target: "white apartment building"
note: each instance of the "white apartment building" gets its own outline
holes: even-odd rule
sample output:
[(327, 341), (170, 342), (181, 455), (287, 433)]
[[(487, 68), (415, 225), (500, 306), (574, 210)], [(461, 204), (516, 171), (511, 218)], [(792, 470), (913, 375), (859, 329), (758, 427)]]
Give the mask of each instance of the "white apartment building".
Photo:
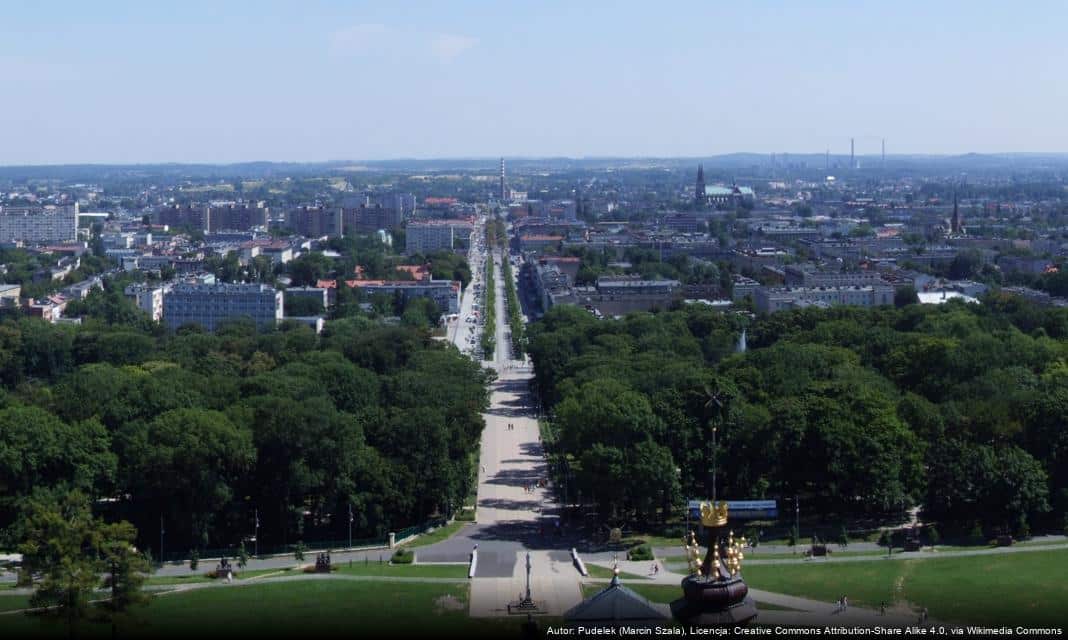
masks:
[(154, 287), (143, 285), (131, 284), (123, 291), (128, 298), (133, 298), (137, 306), (151, 317), (154, 322), (158, 322), (162, 320), (163, 316), (163, 308), (164, 292), (162, 287)]

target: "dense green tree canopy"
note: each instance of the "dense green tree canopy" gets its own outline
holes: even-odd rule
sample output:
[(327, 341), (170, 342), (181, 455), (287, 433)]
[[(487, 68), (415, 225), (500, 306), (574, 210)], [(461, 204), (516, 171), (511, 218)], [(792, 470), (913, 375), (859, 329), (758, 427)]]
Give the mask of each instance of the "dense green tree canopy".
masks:
[[(809, 503), (832, 511), (889, 511), (920, 503), (930, 516), (955, 523), (981, 522), (1004, 528), (1061, 516), (1068, 508), (1068, 348), (1064, 309), (1039, 309), (1017, 299), (992, 296), (981, 305), (951, 304), (874, 309), (842, 308), (797, 310), (752, 319), (695, 307), (600, 322), (578, 307), (557, 307), (530, 328), (529, 348), (537, 374), (537, 391), (552, 419), (556, 450), (600, 509), (642, 518), (660, 498), (652, 486), (642, 488), (637, 475), (618, 476), (635, 460), (657, 460), (654, 466), (680, 468), (681, 494), (698, 497), (711, 495), (711, 428), (717, 427), (718, 495), (739, 499), (801, 495)], [(732, 353), (743, 326), (747, 327), (749, 350), (743, 354)], [(635, 448), (654, 443), (662, 453), (635, 458)]]

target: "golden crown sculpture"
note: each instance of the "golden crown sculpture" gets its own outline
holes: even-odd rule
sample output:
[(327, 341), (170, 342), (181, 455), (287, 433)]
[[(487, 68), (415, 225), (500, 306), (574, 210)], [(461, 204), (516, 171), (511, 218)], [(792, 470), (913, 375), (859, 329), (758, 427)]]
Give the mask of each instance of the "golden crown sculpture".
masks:
[(718, 527), (726, 525), (728, 518), (728, 507), (727, 503), (723, 501), (718, 502), (703, 502), (700, 507), (701, 522), (704, 527)]

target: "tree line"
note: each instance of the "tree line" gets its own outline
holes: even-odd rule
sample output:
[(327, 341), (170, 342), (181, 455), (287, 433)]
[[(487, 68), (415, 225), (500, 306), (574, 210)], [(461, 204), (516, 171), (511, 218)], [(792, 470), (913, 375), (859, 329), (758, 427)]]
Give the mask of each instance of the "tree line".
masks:
[[(600, 321), (577, 307), (557, 307), (529, 328), (529, 349), (537, 376), (537, 391), (558, 437), (554, 446), (584, 504), (633, 520), (668, 517), (684, 498), (711, 496), (713, 454), (718, 459), (717, 489), (721, 498), (800, 498), (824, 512), (875, 514), (921, 505), (924, 517), (961, 530), (1028, 532), (1033, 525), (1063, 527), (1068, 516), (1068, 316), (1068, 310), (1036, 307), (1017, 297), (997, 295), (976, 306), (953, 302), (935, 307), (807, 309), (754, 318), (693, 307)], [(741, 329), (748, 330), (748, 352), (735, 353)], [(711, 428), (718, 430), (714, 449)]]
[(361, 317), (332, 321), (321, 336), (301, 325), (287, 325), (263, 334), (247, 323), (235, 322), (212, 335), (188, 327), (174, 333), (136, 321), (126, 324), (90, 319), (81, 326), (63, 326), (25, 318), (0, 322), (0, 528), (4, 547), (17, 547), (29, 504), (58, 503), (73, 489), (90, 498), (94, 513), (110, 522), (125, 520), (137, 527), (136, 545), (159, 552), (160, 529), (165, 529), (164, 551), (185, 553), (198, 548), (229, 547), (258, 532), (261, 547), (346, 537), (352, 506), (354, 537), (376, 537), (456, 509), (468, 494), (473, 476), (473, 458), (483, 424), (480, 413), (487, 405), (486, 376), (478, 366), (418, 327), (383, 325)]

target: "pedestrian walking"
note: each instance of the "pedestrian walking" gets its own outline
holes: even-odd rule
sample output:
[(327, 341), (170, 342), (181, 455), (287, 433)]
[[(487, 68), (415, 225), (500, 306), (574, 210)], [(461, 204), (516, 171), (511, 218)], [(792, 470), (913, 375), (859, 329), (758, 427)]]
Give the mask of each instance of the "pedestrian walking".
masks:
[(847, 610), (848, 608), (848, 601), (847, 597), (843, 594), (842, 601), (842, 605), (843, 611)]
[(880, 604), (880, 615), (885, 616), (886, 614), (886, 603), (887, 602), (883, 601)]

